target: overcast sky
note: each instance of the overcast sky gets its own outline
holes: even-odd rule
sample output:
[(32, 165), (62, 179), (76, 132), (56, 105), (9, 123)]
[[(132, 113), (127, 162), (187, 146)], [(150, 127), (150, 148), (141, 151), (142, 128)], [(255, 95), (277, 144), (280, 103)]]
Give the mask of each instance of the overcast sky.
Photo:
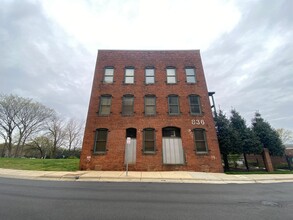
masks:
[(293, 0), (240, 0), (236, 1), (212, 0), (69, 0), (0, 0), (0, 93), (14, 94), (32, 98), (54, 109), (66, 117), (85, 119), (87, 111), (95, 65), (97, 50), (102, 49), (200, 49), (209, 91), (215, 91), (216, 105), (227, 113), (234, 107), (250, 123), (255, 111), (259, 111), (265, 120), (269, 121), (273, 127), (293, 130)]

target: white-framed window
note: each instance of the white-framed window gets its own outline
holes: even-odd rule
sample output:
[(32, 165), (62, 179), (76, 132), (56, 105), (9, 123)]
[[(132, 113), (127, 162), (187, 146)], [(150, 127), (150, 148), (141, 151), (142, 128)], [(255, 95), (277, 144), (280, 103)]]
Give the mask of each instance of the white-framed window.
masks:
[(186, 82), (189, 83), (196, 83), (196, 79), (195, 68), (191, 67), (187, 67), (185, 68), (186, 78)]
[(168, 98), (168, 107), (169, 115), (178, 115), (180, 114), (179, 101), (179, 97), (176, 95), (169, 95)]
[(112, 67), (106, 67), (104, 71), (104, 77), (103, 82), (106, 83), (113, 83), (114, 81), (114, 68)]
[(203, 129), (195, 129), (193, 130), (194, 134), (195, 149), (196, 153), (202, 154), (207, 153), (208, 153), (208, 148), (206, 138), (206, 131)]
[(155, 69), (153, 68), (146, 68), (145, 71), (145, 84), (154, 84), (155, 82)]
[(125, 74), (124, 83), (127, 84), (134, 84), (134, 68), (132, 67), (129, 67), (125, 68)]
[(189, 95), (188, 98), (189, 98), (190, 112), (191, 115), (197, 115), (202, 113), (201, 109), (200, 98), (198, 95)]
[(166, 69), (167, 79), (167, 84), (173, 84), (177, 83), (176, 70), (174, 67), (169, 67)]

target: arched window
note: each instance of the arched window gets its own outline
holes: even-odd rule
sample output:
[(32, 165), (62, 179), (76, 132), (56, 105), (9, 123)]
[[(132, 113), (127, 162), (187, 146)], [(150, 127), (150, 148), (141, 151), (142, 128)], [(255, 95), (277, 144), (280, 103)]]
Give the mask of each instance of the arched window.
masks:
[(155, 82), (155, 71), (154, 67), (148, 67), (146, 68), (145, 69), (145, 84), (154, 84)]
[(113, 83), (114, 75), (114, 68), (112, 67), (105, 67), (104, 77), (103, 82), (106, 83)]
[(201, 109), (200, 98), (198, 95), (189, 95), (189, 100), (190, 110), (190, 114), (193, 115), (201, 114), (202, 113)]
[(108, 115), (110, 114), (111, 104), (112, 96), (110, 95), (101, 95), (100, 99), (99, 114), (100, 115)]
[(134, 111), (134, 96), (132, 95), (125, 95), (123, 96), (122, 105), (122, 115), (128, 116), (126, 115), (133, 115)]
[(180, 114), (179, 103), (179, 97), (176, 95), (169, 95), (168, 98), (168, 107), (169, 115), (178, 115)]
[(134, 69), (135, 71), (134, 67), (126, 67), (125, 70), (125, 74), (124, 83), (127, 84), (134, 84)]
[(189, 83), (196, 83), (196, 79), (195, 68), (193, 67), (185, 67), (186, 78), (186, 82)]
[(155, 129), (151, 128), (145, 128), (143, 131), (143, 149), (144, 153), (154, 153), (155, 151)]
[(177, 82), (176, 72), (176, 68), (174, 67), (168, 67), (166, 68), (167, 80), (167, 84), (176, 84)]
[(206, 138), (206, 131), (203, 129), (195, 129), (193, 130), (194, 134), (195, 149), (196, 153), (208, 153), (208, 148)]
[(180, 138), (181, 136), (180, 128), (176, 127), (164, 127), (162, 130), (163, 137), (176, 137)]
[(157, 114), (156, 113), (156, 99), (155, 95), (146, 95), (144, 98), (145, 108), (144, 106), (145, 115), (149, 116)]
[(100, 129), (96, 129), (95, 136), (94, 153), (100, 154), (98, 153), (101, 153), (102, 154), (106, 152), (106, 148), (108, 132), (108, 129), (104, 128), (98, 128)]

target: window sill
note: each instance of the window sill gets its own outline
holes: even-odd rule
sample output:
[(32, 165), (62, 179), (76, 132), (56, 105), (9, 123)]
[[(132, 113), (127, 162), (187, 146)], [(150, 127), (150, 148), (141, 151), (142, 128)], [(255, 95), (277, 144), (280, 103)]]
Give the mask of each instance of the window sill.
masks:
[(93, 155), (106, 155), (107, 152), (106, 151), (104, 152), (93, 152)]
[(148, 117), (155, 117), (156, 115), (157, 114), (153, 114), (151, 115), (152, 114), (146, 115), (146, 114), (143, 116)]
[(120, 116), (125, 117), (133, 117), (135, 115), (133, 114), (129, 115), (131, 114), (127, 115), (123, 115), (123, 114)]
[(109, 117), (111, 114), (112, 113), (108, 114), (99, 114), (97, 111), (97, 116), (100, 117)]
[(203, 113), (190, 113), (190, 112), (188, 113), (192, 116), (203, 116)]
[(156, 151), (143, 151), (143, 154), (146, 155), (156, 155)]
[(201, 156), (205, 156), (209, 155), (209, 152), (198, 152), (195, 150), (194, 150), (196, 155)]

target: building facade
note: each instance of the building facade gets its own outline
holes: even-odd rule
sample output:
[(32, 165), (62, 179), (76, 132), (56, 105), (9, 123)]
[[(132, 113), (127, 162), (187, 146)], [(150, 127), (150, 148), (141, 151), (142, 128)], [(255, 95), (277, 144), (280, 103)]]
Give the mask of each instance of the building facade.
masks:
[(99, 50), (96, 65), (91, 94), (85, 131), (80, 162), (80, 170), (125, 170), (125, 164), (129, 163), (129, 170), (144, 171), (159, 171), (182, 170), (212, 172), (222, 172), (221, 159), (211, 107), (199, 50), (160, 51)]

